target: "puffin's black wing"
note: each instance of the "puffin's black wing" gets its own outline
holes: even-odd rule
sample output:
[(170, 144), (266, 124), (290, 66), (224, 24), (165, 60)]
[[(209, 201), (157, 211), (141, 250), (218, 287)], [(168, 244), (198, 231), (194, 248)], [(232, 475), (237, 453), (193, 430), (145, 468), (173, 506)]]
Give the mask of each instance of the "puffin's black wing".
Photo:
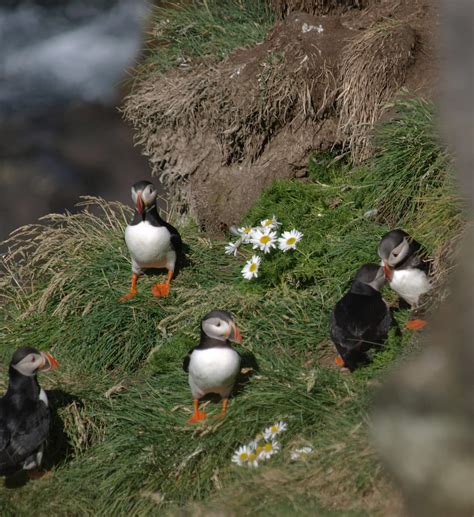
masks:
[(193, 347), (184, 358), (183, 361), (183, 370), (188, 373), (190, 360), (193, 352), (197, 347)]
[(0, 473), (5, 472), (10, 472), (20, 468), (23, 461), (36, 452), (41, 445), (47, 440), (50, 428), (50, 412), (48, 407), (41, 401), (37, 401), (32, 406), (25, 408), (25, 411), (11, 413), (7, 415), (5, 411), (0, 417)]
[(177, 255), (179, 258), (182, 254), (182, 248), (183, 248), (181, 236), (180, 235), (176, 228), (175, 228), (170, 224), (166, 222), (164, 223), (170, 234), (170, 238), (171, 244)]

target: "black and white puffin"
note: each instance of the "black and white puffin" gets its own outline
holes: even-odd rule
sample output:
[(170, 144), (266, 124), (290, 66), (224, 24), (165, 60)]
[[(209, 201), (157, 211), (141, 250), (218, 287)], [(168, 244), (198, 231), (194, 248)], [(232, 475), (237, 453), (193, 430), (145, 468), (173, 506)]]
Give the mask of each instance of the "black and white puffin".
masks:
[[(413, 309), (417, 308), (421, 296), (428, 292), (432, 288), (429, 277), (430, 269), (430, 265), (420, 243), (411, 238), (404, 230), (396, 229), (385, 234), (380, 241), (378, 248), (378, 253), (381, 259), (385, 274), (391, 288), (398, 293), (400, 297), (408, 303)], [(416, 319), (408, 323), (406, 327), (412, 329), (421, 328), (427, 323), (423, 320)]]
[(40, 468), (42, 462), (44, 447), (49, 435), (51, 418), (46, 393), (39, 385), (37, 379), (37, 373), (41, 371), (45, 372), (57, 367), (58, 363), (51, 354), (39, 351), (30, 347), (20, 347), (15, 351), (9, 366), (9, 382), (6, 394), (0, 400), (0, 475), (10, 475), (21, 469), (32, 472)]
[(337, 303), (333, 311), (331, 321), (331, 337), (340, 356), (336, 362), (352, 371), (358, 366), (368, 362), (367, 352), (370, 348), (383, 346), (393, 320), (389, 309), (380, 292), (386, 280), (383, 268), (376, 264), (368, 263), (359, 268), (349, 290)]
[(132, 200), (136, 207), (136, 213), (133, 221), (125, 229), (125, 239), (132, 261), (132, 273), (131, 286), (129, 292), (118, 300), (123, 301), (133, 298), (137, 293), (137, 282), (140, 275), (148, 268), (166, 268), (168, 272), (167, 279), (164, 284), (155, 284), (152, 288), (153, 295), (157, 297), (168, 296), (170, 287), (170, 283), (174, 273), (177, 260), (182, 252), (182, 241), (178, 232), (175, 228), (160, 217), (156, 205), (157, 191), (152, 183), (148, 181), (141, 181), (134, 184), (131, 189)]
[(221, 417), (225, 415), (229, 397), (233, 389), (237, 376), (240, 371), (241, 358), (238, 352), (231, 347), (230, 340), (242, 344), (242, 337), (230, 314), (223, 310), (212, 310), (201, 320), (201, 336), (199, 345), (191, 350), (183, 362), (183, 370), (187, 372), (194, 403), (194, 412), (187, 423), (197, 422), (206, 418), (206, 413), (199, 411), (199, 400), (207, 394), (214, 393), (219, 394), (222, 398), (222, 406)]

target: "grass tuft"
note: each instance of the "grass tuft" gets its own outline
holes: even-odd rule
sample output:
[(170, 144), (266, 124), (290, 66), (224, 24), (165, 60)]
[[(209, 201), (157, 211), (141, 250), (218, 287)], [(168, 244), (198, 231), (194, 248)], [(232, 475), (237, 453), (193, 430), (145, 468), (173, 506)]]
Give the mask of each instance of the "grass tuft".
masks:
[(272, 12), (263, 0), (202, 0), (192, 0), (188, 2), (176, 4), (160, 5), (154, 8), (151, 21), (153, 29), (147, 42), (148, 49), (145, 60), (138, 71), (138, 76), (151, 70), (163, 73), (175, 67), (185, 68), (200, 61), (213, 62), (220, 61), (235, 49), (251, 45), (262, 41), (273, 22)]
[(346, 45), (342, 55), (341, 68), (341, 85), (339, 97), (339, 107), (340, 111), (339, 126), (342, 138), (351, 153), (352, 160), (356, 163), (364, 162), (372, 153), (371, 135), (373, 126), (380, 118), (386, 104), (404, 83), (407, 69), (414, 60), (414, 50), (416, 42), (416, 34), (411, 26), (397, 19), (380, 23), (358, 35)]

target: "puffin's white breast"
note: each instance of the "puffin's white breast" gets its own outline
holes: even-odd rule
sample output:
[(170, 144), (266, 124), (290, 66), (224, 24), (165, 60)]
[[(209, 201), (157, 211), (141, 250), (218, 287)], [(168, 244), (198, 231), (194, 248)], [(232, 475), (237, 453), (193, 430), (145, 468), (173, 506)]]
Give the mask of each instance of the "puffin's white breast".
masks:
[(409, 269), (394, 270), (392, 280), (390, 283), (390, 287), (398, 293), (405, 300), (412, 305), (417, 304), (420, 296), (424, 294), (430, 290), (431, 286), (430, 282), (425, 272), (419, 269), (413, 268), (407, 268)]
[(48, 408), (49, 404), (48, 399), (45, 391), (41, 388), (40, 389), (39, 398)]
[(191, 355), (189, 367), (189, 382), (194, 396), (198, 398), (207, 393), (218, 393), (222, 395), (229, 395), (240, 369), (240, 356), (236, 351), (229, 347), (215, 347), (202, 350), (194, 350)]
[(125, 234), (125, 240), (131, 256), (138, 264), (151, 267), (160, 267), (167, 254), (172, 250), (170, 239), (171, 236), (169, 230), (163, 226), (154, 226), (145, 220), (136, 225), (130, 225), (126, 227)]

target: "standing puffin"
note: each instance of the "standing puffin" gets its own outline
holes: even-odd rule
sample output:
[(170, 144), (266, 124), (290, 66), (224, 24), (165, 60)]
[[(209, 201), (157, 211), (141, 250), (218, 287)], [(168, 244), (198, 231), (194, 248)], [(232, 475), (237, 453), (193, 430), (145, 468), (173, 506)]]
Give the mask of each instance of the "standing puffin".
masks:
[(332, 314), (331, 325), (331, 337), (342, 360), (336, 360), (337, 364), (342, 364), (352, 372), (357, 366), (368, 362), (367, 351), (372, 348), (382, 346), (387, 337), (389, 329), (392, 323), (392, 319), (389, 308), (379, 292), (385, 283), (384, 269), (376, 264), (369, 264), (364, 265), (358, 270), (349, 290), (337, 303)]
[[(413, 309), (417, 308), (421, 296), (428, 292), (431, 288), (431, 284), (429, 278), (430, 265), (420, 243), (411, 238), (406, 232), (400, 229), (395, 229), (385, 234), (380, 241), (378, 248), (378, 253), (381, 259), (385, 274), (391, 288), (398, 293), (400, 297), (408, 303)], [(407, 328), (414, 329), (421, 328), (427, 323), (423, 320), (412, 320), (407, 324)]]
[(177, 259), (182, 254), (182, 241), (178, 232), (175, 228), (160, 217), (156, 205), (157, 191), (152, 183), (148, 181), (141, 181), (134, 184), (131, 189), (131, 195), (137, 211), (133, 221), (125, 229), (125, 239), (132, 261), (132, 275), (130, 291), (118, 300), (121, 302), (133, 298), (137, 293), (137, 284), (138, 278), (147, 268), (166, 268), (168, 272), (167, 281), (163, 284), (155, 284), (152, 288), (153, 295), (157, 297), (168, 296), (170, 284), (174, 272)]
[(240, 369), (241, 357), (232, 347), (230, 341), (242, 343), (242, 338), (238, 329), (230, 314), (223, 310), (212, 310), (201, 320), (201, 336), (199, 345), (191, 350), (183, 362), (183, 370), (187, 372), (194, 403), (194, 413), (187, 423), (197, 422), (206, 418), (206, 413), (199, 411), (199, 400), (208, 393), (218, 393), (222, 398), (222, 407), (221, 416), (225, 416), (229, 396), (233, 388)]
[(32, 472), (41, 466), (44, 448), (49, 434), (51, 417), (46, 392), (39, 386), (36, 375), (40, 371), (45, 372), (57, 367), (58, 363), (53, 356), (30, 347), (20, 347), (15, 351), (9, 366), (9, 382), (7, 392), (0, 400), (0, 475), (10, 475), (21, 469)]

